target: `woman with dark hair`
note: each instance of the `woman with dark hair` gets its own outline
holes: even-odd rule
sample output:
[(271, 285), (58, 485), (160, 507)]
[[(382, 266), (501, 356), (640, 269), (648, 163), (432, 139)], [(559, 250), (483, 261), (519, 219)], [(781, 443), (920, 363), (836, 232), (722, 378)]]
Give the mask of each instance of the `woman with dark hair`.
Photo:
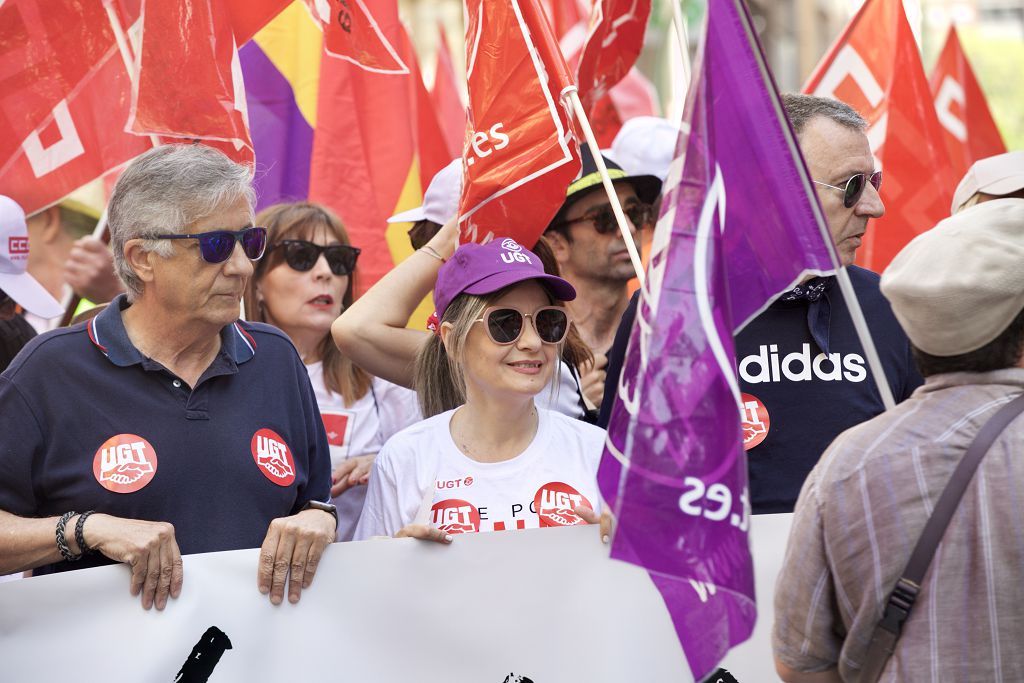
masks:
[(339, 512), (338, 540), (350, 540), (359, 516), (373, 459), (387, 438), (419, 419), (415, 393), (370, 375), (338, 350), (329, 333), (334, 319), (353, 302), (353, 275), (360, 250), (352, 246), (342, 223), (328, 208), (315, 204), (302, 202), (271, 206), (256, 216), (256, 224), (268, 228), (267, 254), (256, 265), (245, 296), (246, 311), (251, 319), (276, 325), (290, 337), (307, 368), (328, 435), (332, 459), (332, 500)]
[[(563, 347), (571, 322), (563, 303), (576, 297), (575, 289), (563, 279), (546, 273), (538, 256), (510, 239), (497, 239), (485, 245), (463, 244), (440, 268), (434, 290), (435, 313), (429, 325), (431, 335), (417, 338), (414, 380), (425, 420), (390, 438), (378, 458), (356, 534), (357, 540), (379, 535), (416, 537), (449, 543), (453, 534), (597, 523), (600, 502), (595, 475), (606, 435), (598, 428), (536, 404), (535, 397), (548, 389), (562, 362)], [(371, 301), (390, 300), (411, 287), (401, 267), (388, 274), (372, 290)]]

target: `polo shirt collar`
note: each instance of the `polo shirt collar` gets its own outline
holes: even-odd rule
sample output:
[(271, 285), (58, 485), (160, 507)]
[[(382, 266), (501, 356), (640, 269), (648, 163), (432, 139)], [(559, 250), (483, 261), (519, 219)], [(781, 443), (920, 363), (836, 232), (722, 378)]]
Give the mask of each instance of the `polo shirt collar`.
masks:
[[(123, 323), (122, 312), (130, 305), (125, 294), (120, 294), (99, 314), (86, 323), (86, 328), (90, 341), (114, 364), (122, 367), (143, 363), (146, 359), (131, 342)], [(222, 341), (220, 355), (225, 355), (236, 364), (242, 364), (255, 356), (256, 343), (252, 335), (236, 320), (223, 328), (220, 333)]]

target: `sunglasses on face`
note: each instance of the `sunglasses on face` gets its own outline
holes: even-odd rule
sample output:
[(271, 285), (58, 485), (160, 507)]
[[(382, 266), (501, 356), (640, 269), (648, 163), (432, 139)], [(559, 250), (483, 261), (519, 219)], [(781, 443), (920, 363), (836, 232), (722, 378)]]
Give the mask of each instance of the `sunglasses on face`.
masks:
[(339, 245), (323, 246), (304, 240), (284, 240), (272, 246), (270, 250), (284, 248), (284, 258), (289, 267), (300, 272), (310, 271), (315, 265), (322, 252), (332, 273), (337, 276), (347, 275), (353, 272), (361, 249), (346, 245)]
[[(610, 234), (619, 232), (618, 224), (613, 210), (610, 204), (603, 204), (589, 210), (580, 217), (563, 221), (557, 225), (569, 225), (580, 222), (592, 221), (595, 229), (599, 234)], [(652, 205), (639, 202), (633, 202), (623, 206), (623, 212), (637, 230), (642, 229), (652, 224), (654, 220), (653, 209)]]
[(840, 191), (844, 193), (843, 202), (845, 208), (851, 208), (859, 201), (869, 181), (876, 191), (880, 190), (882, 175), (882, 171), (877, 171), (869, 175), (862, 173), (855, 174), (848, 179), (844, 187), (840, 187), (817, 181), (812, 181), (816, 184)]
[(156, 239), (193, 239), (198, 240), (203, 261), (213, 264), (222, 263), (230, 258), (236, 242), (240, 243), (247, 258), (253, 261), (260, 259), (264, 253), (267, 241), (267, 229), (262, 227), (250, 227), (237, 231), (220, 230), (194, 234), (172, 234), (158, 235)]
[(509, 345), (518, 341), (524, 331), (526, 318), (530, 318), (540, 340), (548, 344), (557, 344), (565, 339), (569, 326), (569, 320), (565, 309), (555, 306), (540, 307), (532, 315), (511, 307), (493, 307), (486, 309), (482, 317), (473, 322), (484, 322), (486, 331), (493, 342), (500, 345)]

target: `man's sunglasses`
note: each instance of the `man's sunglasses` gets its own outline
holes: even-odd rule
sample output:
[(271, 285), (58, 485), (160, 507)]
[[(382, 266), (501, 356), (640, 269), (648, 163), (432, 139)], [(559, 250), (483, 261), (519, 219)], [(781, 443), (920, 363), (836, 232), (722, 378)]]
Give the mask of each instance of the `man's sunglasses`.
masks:
[(817, 181), (812, 181), (816, 184), (840, 191), (844, 193), (843, 202), (845, 208), (851, 208), (859, 201), (865, 189), (868, 181), (874, 187), (876, 191), (880, 190), (882, 175), (882, 171), (877, 171), (867, 176), (863, 173), (859, 173), (852, 176), (848, 179), (844, 187), (840, 187)]
[(486, 331), (491, 340), (500, 345), (509, 345), (515, 343), (521, 336), (525, 327), (525, 319), (530, 317), (535, 330), (542, 342), (549, 344), (557, 344), (565, 339), (569, 326), (569, 319), (565, 309), (555, 306), (540, 307), (532, 315), (511, 307), (491, 307), (485, 310), (481, 318), (477, 319), (473, 322), (484, 322)]
[(213, 264), (222, 263), (230, 258), (236, 242), (240, 243), (247, 258), (253, 261), (260, 259), (264, 253), (267, 241), (267, 229), (262, 227), (250, 227), (237, 231), (220, 230), (194, 234), (170, 234), (158, 235), (156, 239), (194, 239), (198, 240), (203, 261)]
[[(599, 234), (610, 234), (619, 232), (619, 227), (612, 208), (610, 204), (603, 204), (589, 210), (580, 217), (563, 221), (552, 227), (558, 227), (586, 221), (592, 221), (595, 229)], [(627, 205), (623, 208), (623, 212), (629, 219), (637, 230), (642, 229), (652, 224), (654, 220), (653, 205), (635, 202)]]
[(304, 272), (311, 270), (315, 265), (321, 253), (325, 256), (328, 265), (333, 274), (339, 276), (351, 274), (355, 268), (361, 249), (346, 245), (339, 245), (323, 246), (304, 240), (284, 240), (272, 246), (271, 250), (283, 247), (285, 262), (294, 270)]

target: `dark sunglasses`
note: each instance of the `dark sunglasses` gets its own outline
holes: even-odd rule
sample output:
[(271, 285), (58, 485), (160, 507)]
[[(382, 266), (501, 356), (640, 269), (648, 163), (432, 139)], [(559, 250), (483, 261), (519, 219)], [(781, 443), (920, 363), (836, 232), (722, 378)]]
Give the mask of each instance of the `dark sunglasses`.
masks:
[(817, 181), (812, 181), (816, 184), (831, 188), (840, 191), (844, 193), (843, 202), (845, 208), (851, 208), (859, 201), (866, 187), (865, 179), (879, 192), (882, 179), (882, 171), (877, 171), (867, 176), (863, 173), (855, 174), (848, 179), (844, 187), (840, 187)]
[(304, 240), (284, 240), (272, 246), (271, 250), (283, 247), (285, 262), (294, 270), (304, 272), (311, 270), (315, 265), (322, 252), (330, 269), (333, 274), (338, 276), (351, 274), (355, 267), (361, 249), (346, 245), (339, 245), (323, 246)]
[[(612, 208), (610, 204), (602, 204), (588, 211), (578, 218), (563, 221), (553, 226), (569, 225), (580, 222), (592, 221), (595, 229), (599, 234), (619, 233), (619, 227)], [(635, 202), (627, 205), (623, 208), (623, 212), (638, 230), (642, 229), (652, 224), (654, 220), (653, 205)]]
[(267, 241), (267, 229), (262, 227), (251, 227), (236, 231), (221, 230), (195, 234), (170, 234), (158, 235), (156, 239), (198, 239), (203, 260), (212, 264), (222, 263), (231, 256), (236, 242), (240, 243), (247, 258), (253, 261), (260, 259), (264, 253)]
[(488, 335), (497, 345), (509, 345), (515, 343), (521, 336), (525, 327), (525, 318), (530, 318), (535, 330), (542, 342), (550, 344), (560, 343), (566, 337), (569, 326), (569, 319), (565, 309), (555, 306), (540, 307), (533, 314), (523, 312), (511, 307), (491, 307), (485, 310), (483, 316), (473, 322), (484, 322)]

